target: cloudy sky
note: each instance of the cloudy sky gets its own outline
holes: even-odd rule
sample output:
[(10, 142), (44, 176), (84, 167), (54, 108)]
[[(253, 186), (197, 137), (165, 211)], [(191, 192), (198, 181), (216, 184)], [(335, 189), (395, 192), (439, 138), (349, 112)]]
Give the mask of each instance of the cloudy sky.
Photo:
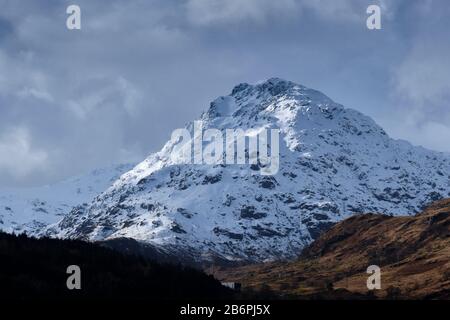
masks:
[[(110, 164), (142, 160), (147, 154), (160, 148), (173, 130), (196, 118), (216, 96), (228, 94), (234, 85), (243, 82), (251, 83), (277, 76), (320, 90), (336, 101), (370, 115), (394, 137), (409, 140), (414, 144), (441, 151), (450, 152), (450, 2), (446, 0), (246, 0), (113, 0), (109, 1), (93, 0), (0, 0), (0, 187), (41, 185)], [(382, 30), (371, 31), (366, 28), (366, 9), (371, 3), (382, 6)], [(82, 30), (66, 29), (66, 7), (71, 4), (80, 5), (82, 14)]]

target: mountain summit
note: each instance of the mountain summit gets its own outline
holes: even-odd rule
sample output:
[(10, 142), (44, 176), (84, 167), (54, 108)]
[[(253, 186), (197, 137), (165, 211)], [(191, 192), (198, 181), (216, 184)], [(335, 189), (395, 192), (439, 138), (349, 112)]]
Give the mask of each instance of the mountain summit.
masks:
[[(49, 228), (46, 232), (60, 237), (79, 238), (93, 241), (127, 237), (171, 251), (190, 255), (199, 260), (207, 260), (217, 256), (223, 259), (253, 261), (295, 257), (301, 249), (334, 223), (356, 213), (374, 212), (404, 215), (419, 212), (427, 203), (450, 196), (450, 156), (413, 146), (406, 142), (391, 139), (371, 118), (334, 102), (321, 92), (282, 79), (274, 78), (255, 85), (238, 84), (229, 95), (217, 98), (201, 117), (204, 128), (231, 129), (242, 129), (251, 134), (266, 129), (279, 129), (280, 137), (279, 171), (273, 177), (259, 174), (260, 166), (252, 164), (235, 165), (178, 164), (172, 160), (177, 141), (170, 139), (159, 152), (151, 155), (133, 169), (123, 175), (108, 189), (87, 205), (75, 208), (58, 224)], [(192, 123), (186, 127), (192, 133)]]

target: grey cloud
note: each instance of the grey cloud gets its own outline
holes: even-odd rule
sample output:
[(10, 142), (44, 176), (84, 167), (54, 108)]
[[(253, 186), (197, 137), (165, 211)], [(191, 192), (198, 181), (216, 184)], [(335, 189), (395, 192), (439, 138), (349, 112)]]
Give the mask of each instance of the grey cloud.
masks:
[(438, 1), (425, 1), (414, 7), (416, 18), (415, 23), (410, 26), (415, 32), (411, 36), (409, 50), (405, 54), (401, 63), (393, 68), (391, 83), (391, 103), (395, 105), (396, 119), (403, 119), (396, 126), (391, 123), (395, 136), (404, 138), (427, 147), (443, 151), (450, 151), (449, 145), (446, 140), (450, 137), (450, 63), (448, 58), (450, 54), (450, 43), (445, 40), (449, 33), (448, 17), (450, 16), (450, 7)]
[[(167, 1), (83, 0), (76, 1), (82, 9), (82, 31), (68, 31), (65, 27), (65, 8), (74, 1), (0, 1), (0, 159), (0, 186), (34, 185), (47, 183), (100, 166), (120, 162), (141, 160), (150, 152), (158, 149), (174, 129), (197, 117), (215, 97), (229, 92), (234, 85), (241, 82), (253, 82), (275, 76), (286, 78), (323, 91), (336, 101), (368, 113), (396, 137), (410, 139), (413, 143), (448, 151), (447, 118), (436, 115), (448, 114), (448, 62), (444, 59), (449, 51), (446, 43), (449, 27), (447, 1), (291, 0), (272, 1), (202, 0)], [(383, 7), (383, 31), (370, 32), (365, 27), (366, 7), (377, 2)], [(22, 163), (22, 168), (15, 168), (12, 163)], [(441, 133), (438, 140), (434, 135), (435, 131)]]

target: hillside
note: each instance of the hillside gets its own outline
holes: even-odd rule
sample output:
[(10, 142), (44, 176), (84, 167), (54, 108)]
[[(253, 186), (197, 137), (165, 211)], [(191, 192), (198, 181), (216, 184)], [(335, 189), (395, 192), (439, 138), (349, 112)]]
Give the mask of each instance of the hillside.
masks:
[[(149, 299), (153, 300), (194, 299), (215, 299), (232, 297), (232, 292), (223, 286), (216, 280), (200, 271), (177, 265), (160, 264), (146, 259), (128, 255), (123, 255), (115, 251), (93, 244), (80, 241), (30, 238), (23, 235), (17, 236), (0, 233), (0, 297), (1, 301), (24, 299), (56, 299), (61, 300), (72, 299), (94, 300), (103, 299)], [(66, 272), (68, 265), (78, 265), (81, 270), (81, 290), (67, 290), (66, 281), (69, 276)]]
[(365, 271), (369, 265), (378, 265), (381, 269), (381, 290), (374, 291), (375, 296), (383, 298), (433, 298), (450, 299), (450, 198), (434, 203), (417, 216), (395, 217), (378, 214), (356, 215), (336, 224), (303, 251), (299, 259), (293, 262), (280, 262), (254, 265), (237, 268), (223, 269), (211, 269), (219, 279), (242, 282), (244, 287), (256, 289), (268, 287), (283, 296), (293, 296), (303, 298), (310, 298), (318, 295), (324, 297), (335, 298), (342, 297), (342, 289), (357, 294), (367, 294), (366, 280), (368, 276)]

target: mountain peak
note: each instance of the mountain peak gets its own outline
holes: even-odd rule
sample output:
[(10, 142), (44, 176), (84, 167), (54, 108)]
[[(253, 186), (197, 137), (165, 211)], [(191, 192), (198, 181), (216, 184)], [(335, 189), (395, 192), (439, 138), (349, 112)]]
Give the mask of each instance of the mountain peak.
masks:
[(266, 80), (253, 85), (246, 83), (241, 83), (234, 87), (231, 92), (231, 96), (238, 97), (244, 94), (248, 95), (252, 93), (268, 93), (272, 96), (276, 96), (282, 93), (286, 93), (290, 90), (297, 88), (299, 89), (304, 87), (296, 83), (279, 78), (270, 78)]
[[(448, 182), (450, 158), (442, 154), (418, 148), (390, 139), (372, 119), (355, 110), (345, 108), (318, 91), (278, 78), (273, 78), (255, 85), (243, 83), (236, 86), (230, 95), (217, 98), (203, 116), (204, 128), (227, 129), (241, 129), (251, 135), (266, 129), (280, 129), (279, 170), (272, 176), (261, 176), (259, 165), (222, 163), (214, 165), (188, 163), (180, 164), (170, 160), (177, 141), (170, 139), (158, 153), (151, 155), (132, 170), (125, 174), (112, 186), (87, 206), (75, 209), (51, 231), (63, 237), (101, 240), (128, 237), (167, 249), (187, 253), (202, 260), (206, 252), (228, 259), (261, 261), (267, 259), (295, 257), (303, 247), (335, 222), (355, 213), (370, 212), (391, 213), (396, 215), (417, 213), (427, 203), (450, 195)], [(186, 142), (192, 142), (192, 135)]]
[(298, 87), (304, 87), (293, 82), (282, 79), (280, 78), (274, 77), (266, 80), (267, 81), (260, 82), (255, 85), (251, 85), (247, 83), (241, 83), (234, 87), (232, 91), (231, 96), (236, 96), (241, 93), (251, 90), (262, 92), (269, 92), (273, 97), (281, 93), (284, 93), (293, 88)]
[(241, 83), (234, 87), (230, 95), (219, 97), (212, 102), (207, 112), (203, 114), (202, 120), (211, 120), (224, 117), (232, 117), (236, 118), (239, 124), (247, 123), (250, 127), (254, 124), (254, 120), (261, 118), (266, 120), (278, 113), (280, 115), (281, 110), (284, 114), (282, 117), (292, 118), (302, 109), (301, 113), (319, 114), (325, 111), (329, 113), (333, 110), (340, 110), (344, 108), (332, 100), (324, 94), (319, 91), (311, 89), (299, 84), (279, 78), (271, 78), (267, 80), (255, 84)]

